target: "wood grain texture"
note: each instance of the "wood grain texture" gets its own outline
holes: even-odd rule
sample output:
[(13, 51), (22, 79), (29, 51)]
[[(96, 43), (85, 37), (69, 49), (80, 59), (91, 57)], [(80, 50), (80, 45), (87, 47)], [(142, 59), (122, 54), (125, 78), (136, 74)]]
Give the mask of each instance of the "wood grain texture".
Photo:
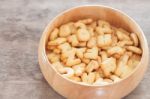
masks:
[[(31, 99), (65, 99), (56, 93), (47, 83), (44, 79), (39, 68), (37, 56), (37, 50), (40, 37), (44, 28), (52, 18), (62, 11), (71, 7), (83, 4), (102, 4), (111, 6), (122, 10), (135, 19), (139, 24), (143, 30), (147, 38), (148, 42), (150, 42), (150, 34), (149, 36), (150, 28), (149, 30), (150, 22), (149, 15), (150, 5), (149, 7), (150, 1), (148, 0), (125, 0), (122, 4), (122, 0), (104, 0), (106, 1), (100, 0), (67, 0), (39, 0), (0, 0), (0, 47), (1, 45), (0, 54), (0, 95), (1, 99)], [(150, 99), (150, 77), (149, 79), (150, 73), (150, 69), (149, 68), (143, 80), (139, 86), (128, 96), (124, 99)]]

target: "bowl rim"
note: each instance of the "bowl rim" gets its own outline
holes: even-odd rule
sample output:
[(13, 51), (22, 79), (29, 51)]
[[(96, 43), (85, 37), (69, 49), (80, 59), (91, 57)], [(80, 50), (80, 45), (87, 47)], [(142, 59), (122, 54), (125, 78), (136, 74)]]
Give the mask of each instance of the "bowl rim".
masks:
[[(143, 60), (146, 53), (148, 54), (147, 57), (149, 60), (149, 50), (147, 40), (144, 34), (144, 33), (141, 28), (136, 21), (124, 12), (118, 9), (108, 6), (102, 5), (97, 5), (93, 4), (91, 5), (82, 5), (69, 8), (68, 9), (61, 12), (55, 16), (51, 20), (46, 26), (46, 27), (43, 32), (41, 37), (40, 40), (39, 48), (37, 49), (40, 49), (41, 45), (40, 47), (41, 42), (43, 39), (44, 38), (45, 38), (43, 42), (44, 48), (42, 48), (43, 52), (39, 52), (43, 55), (43, 58), (48, 64), (55, 72), (57, 74), (62, 78), (74, 84), (81, 85), (79, 86), (94, 87), (103, 87), (112, 86), (120, 83), (124, 81), (134, 74), (137, 70), (141, 64), (142, 61), (145, 61)], [(142, 49), (143, 53), (142, 51), (142, 56), (140, 61), (138, 65), (136, 67), (129, 75), (117, 82), (112, 83), (105, 85), (92, 85), (80, 82), (80, 83), (69, 79), (65, 77), (64, 77), (52, 66), (50, 65), (52, 65), (49, 61), (46, 54), (46, 50), (45, 46), (47, 42), (46, 43), (46, 38), (43, 36), (47, 34), (47, 31), (48, 29), (52, 24), (55, 20), (65, 13), (67, 13), (72, 10), (79, 8), (83, 8), (85, 7), (99, 7), (109, 9), (109, 10), (113, 10), (114, 12), (118, 12), (120, 14), (124, 16), (130, 20), (131, 20), (132, 23), (134, 23), (134, 25), (138, 28), (141, 33), (141, 35), (144, 41), (142, 41), (146, 44), (145, 45)], [(44, 72), (41, 69), (42, 73)], [(45, 78), (46, 79), (47, 82), (47, 79)], [(41, 65), (40, 66), (41, 68)], [(45, 74), (44, 76), (45, 77)]]

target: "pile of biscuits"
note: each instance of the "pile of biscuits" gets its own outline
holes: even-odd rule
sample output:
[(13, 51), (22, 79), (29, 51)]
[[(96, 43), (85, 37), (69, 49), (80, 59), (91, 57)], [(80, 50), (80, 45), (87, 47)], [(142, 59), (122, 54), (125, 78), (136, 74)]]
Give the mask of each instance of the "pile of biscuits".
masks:
[(86, 19), (80, 20), (76, 22), (71, 22), (64, 24), (59, 27), (53, 29), (53, 30), (50, 34), (46, 47), (46, 50), (47, 56), (50, 62), (55, 69), (63, 76), (76, 82), (81, 83), (95, 85), (106, 85), (112, 83), (117, 82), (131, 74), (131, 73), (139, 63), (141, 58), (142, 53), (142, 49), (140, 47), (140, 43), (138, 37), (135, 33), (130, 33), (124, 29), (115, 27), (111, 25), (106, 21), (102, 20), (98, 20), (96, 21), (90, 18)]

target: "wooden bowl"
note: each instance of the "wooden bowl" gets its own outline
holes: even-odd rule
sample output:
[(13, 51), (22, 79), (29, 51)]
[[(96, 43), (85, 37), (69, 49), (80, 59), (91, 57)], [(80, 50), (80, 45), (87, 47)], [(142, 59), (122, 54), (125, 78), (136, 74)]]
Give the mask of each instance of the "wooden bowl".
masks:
[[(131, 92), (139, 83), (143, 77), (144, 74), (147, 68), (149, 57), (148, 45), (145, 37), (143, 32), (139, 26), (134, 20), (124, 13), (120, 11), (113, 8), (100, 5), (94, 5), (90, 6), (83, 6), (72, 8), (60, 14), (56, 17), (49, 23), (44, 31), (40, 41), (38, 52), (38, 58), (41, 70), (45, 78), (54, 90), (63, 96), (70, 99), (119, 99), (125, 96)], [(141, 46), (143, 52), (141, 60), (139, 64), (131, 74), (127, 77), (119, 82), (113, 84), (102, 86), (97, 86), (80, 84), (72, 81), (63, 77), (52, 67), (50, 62), (49, 62), (47, 57), (45, 48), (48, 37), (53, 28), (61, 25), (70, 21), (76, 21), (85, 18), (92, 18), (96, 20), (97, 19), (101, 19), (105, 20), (109, 22), (113, 25), (117, 27), (121, 27), (131, 32), (137, 33), (138, 36), (140, 40)]]

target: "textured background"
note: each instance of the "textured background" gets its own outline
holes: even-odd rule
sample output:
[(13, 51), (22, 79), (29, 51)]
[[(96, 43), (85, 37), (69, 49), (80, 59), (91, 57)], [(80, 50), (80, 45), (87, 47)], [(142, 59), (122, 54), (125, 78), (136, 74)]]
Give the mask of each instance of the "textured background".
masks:
[[(40, 37), (44, 28), (52, 18), (62, 11), (63, 11), (71, 7), (80, 5), (85, 4), (101, 4), (108, 5), (112, 7), (117, 8), (125, 12), (130, 16), (134, 18), (139, 24), (143, 30), (149, 42), (150, 42), (150, 13), (149, 14), (150, 8), (150, 0), (111, 0), (0, 0), (0, 99), (65, 99), (55, 92), (48, 84), (43, 77), (39, 68), (37, 56), (37, 50)], [(143, 80), (137, 88), (130, 94), (123, 99), (150, 99), (150, 70), (149, 68)]]

